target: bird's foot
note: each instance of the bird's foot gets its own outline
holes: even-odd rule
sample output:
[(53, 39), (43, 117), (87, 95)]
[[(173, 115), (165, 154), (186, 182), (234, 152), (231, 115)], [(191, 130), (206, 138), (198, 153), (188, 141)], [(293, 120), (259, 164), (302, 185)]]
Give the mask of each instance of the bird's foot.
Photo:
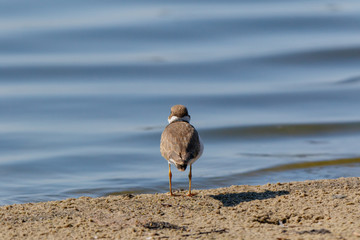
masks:
[(169, 192), (168, 195), (173, 197), (180, 196), (177, 194), (175, 194), (171, 192)]
[(197, 195), (197, 193), (188, 193), (189, 194), (185, 195), (191, 197)]

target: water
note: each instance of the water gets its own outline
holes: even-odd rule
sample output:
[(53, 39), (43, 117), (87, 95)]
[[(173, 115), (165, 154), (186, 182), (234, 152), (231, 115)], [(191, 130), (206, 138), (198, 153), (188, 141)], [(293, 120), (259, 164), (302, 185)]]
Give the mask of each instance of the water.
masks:
[[(198, 189), (212, 188), (240, 184), (263, 184), (270, 182), (360, 176), (360, 1), (279, 1), (171, 1), (86, 1), (19, 1), (0, 1), (0, 204), (8, 204), (54, 200), (82, 196), (102, 196), (111, 194), (168, 192), (167, 162), (159, 154), (160, 134), (166, 125), (170, 107), (175, 104), (183, 104), (189, 107), (193, 125), (197, 127), (205, 145), (204, 155), (193, 166), (193, 188)], [(187, 188), (187, 173), (182, 173), (173, 168), (174, 188)]]

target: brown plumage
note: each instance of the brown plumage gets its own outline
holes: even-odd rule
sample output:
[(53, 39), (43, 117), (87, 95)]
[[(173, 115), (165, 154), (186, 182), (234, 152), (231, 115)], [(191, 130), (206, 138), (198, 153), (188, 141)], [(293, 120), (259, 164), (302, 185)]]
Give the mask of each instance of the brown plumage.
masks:
[(194, 127), (190, 124), (186, 122), (182, 121), (176, 121), (178, 122), (173, 122), (168, 125), (163, 132), (161, 138), (160, 150), (163, 157), (167, 160), (173, 163), (179, 170), (184, 171), (186, 170), (187, 166), (191, 160), (196, 158), (200, 152), (200, 148), (199, 137), (198, 133)]

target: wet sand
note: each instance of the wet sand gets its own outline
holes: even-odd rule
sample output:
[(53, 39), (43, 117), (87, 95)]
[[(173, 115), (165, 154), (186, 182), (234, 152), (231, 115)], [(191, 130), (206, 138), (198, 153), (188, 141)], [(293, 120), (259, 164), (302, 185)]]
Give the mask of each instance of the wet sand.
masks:
[(340, 179), (270, 184), (259, 186), (251, 186), (245, 185), (207, 190), (194, 190), (197, 195), (193, 197), (184, 196), (187, 192), (177, 192), (181, 196), (171, 197), (166, 194), (152, 194), (112, 196), (99, 198), (82, 197), (77, 199), (68, 199), (61, 201), (9, 205), (0, 207), (0, 239), (279, 239), (360, 239), (360, 178), (340, 178)]

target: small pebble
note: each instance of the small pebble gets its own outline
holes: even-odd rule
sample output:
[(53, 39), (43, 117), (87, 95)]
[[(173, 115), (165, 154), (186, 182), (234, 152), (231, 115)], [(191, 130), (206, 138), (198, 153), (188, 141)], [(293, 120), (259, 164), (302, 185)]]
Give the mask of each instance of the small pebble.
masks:
[(347, 197), (348, 196), (340, 194), (336, 194), (331, 197), (334, 199), (343, 199)]

